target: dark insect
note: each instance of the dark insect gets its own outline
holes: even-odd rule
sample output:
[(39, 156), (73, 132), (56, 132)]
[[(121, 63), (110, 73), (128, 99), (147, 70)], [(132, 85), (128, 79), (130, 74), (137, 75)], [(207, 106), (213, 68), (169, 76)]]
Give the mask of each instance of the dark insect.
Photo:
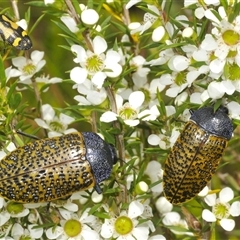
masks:
[(195, 111), (191, 111), (191, 118), (186, 124), (182, 132), (173, 147), (166, 161), (163, 179), (163, 183), (164, 193), (167, 199), (173, 204), (180, 204), (191, 199), (203, 189), (211, 179), (213, 174), (215, 173), (223, 154), (228, 142), (232, 136), (233, 130), (233, 126), (231, 121), (227, 114), (228, 114), (228, 110), (224, 107), (221, 106), (215, 113), (212, 107), (205, 107)]
[(91, 132), (77, 132), (62, 136), (38, 140), (34, 142), (18, 148), (12, 152), (8, 154), (5, 158), (0, 161), (0, 195), (4, 198), (18, 202), (27, 203), (52, 201), (56, 199), (69, 197), (73, 193), (77, 191), (84, 190), (94, 187), (100, 195), (101, 191), (99, 184), (110, 176), (113, 166), (117, 160), (115, 148), (111, 145), (106, 143), (103, 139), (96, 134)]
[(24, 30), (14, 22), (11, 20), (6, 16), (2, 14), (0, 14), (0, 35), (3, 40), (4, 41), (20, 50), (27, 50), (31, 48), (32, 47), (32, 43), (26, 31)]

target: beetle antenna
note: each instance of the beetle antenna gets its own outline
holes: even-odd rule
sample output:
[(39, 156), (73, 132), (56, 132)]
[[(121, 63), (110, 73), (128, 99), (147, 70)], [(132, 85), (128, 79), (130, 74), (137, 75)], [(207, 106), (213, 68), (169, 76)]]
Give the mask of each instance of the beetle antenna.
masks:
[(37, 140), (39, 140), (39, 138), (33, 135), (29, 134), (26, 133), (19, 130), (16, 130), (16, 134), (17, 133), (23, 136), (31, 138)]

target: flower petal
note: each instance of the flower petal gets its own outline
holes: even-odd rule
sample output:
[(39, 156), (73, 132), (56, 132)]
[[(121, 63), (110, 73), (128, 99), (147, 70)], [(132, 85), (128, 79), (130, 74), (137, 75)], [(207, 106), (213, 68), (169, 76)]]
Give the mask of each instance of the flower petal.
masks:
[(131, 106), (135, 109), (141, 106), (144, 101), (145, 97), (143, 92), (139, 91), (134, 91), (136, 92), (132, 92), (129, 97), (129, 102)]
[(59, 118), (60, 122), (62, 122), (64, 124), (68, 125), (74, 121), (75, 119), (63, 113), (60, 113)]
[(130, 203), (128, 212), (128, 216), (131, 218), (135, 218), (139, 216), (143, 213), (144, 209), (144, 206), (138, 201), (134, 201)]
[(44, 55), (44, 52), (42, 51), (38, 51), (36, 50), (31, 53), (31, 57), (32, 61), (36, 64), (41, 61)]
[(57, 239), (64, 231), (62, 227), (56, 226), (58, 227), (54, 227), (47, 229), (45, 233), (48, 239)]
[(71, 70), (70, 75), (70, 79), (74, 81), (75, 83), (80, 84), (81, 84), (86, 80), (87, 76), (87, 70), (83, 68), (77, 67), (75, 67)]
[(116, 63), (109, 63), (105, 65), (105, 68), (110, 70), (105, 72), (108, 77), (113, 78), (117, 77), (121, 74), (122, 70), (122, 66), (120, 64)]
[(105, 39), (101, 38), (103, 37), (97, 36), (93, 39), (93, 45), (94, 53), (98, 55), (106, 51), (107, 47), (107, 43), (106, 43)]
[(141, 122), (139, 120), (135, 120), (127, 119), (128, 120), (124, 120), (125, 124), (126, 124), (132, 127), (136, 126)]
[(210, 206), (214, 206), (216, 202), (216, 194), (209, 194), (211, 195), (207, 195), (204, 199), (206, 203)]
[(82, 11), (81, 15), (81, 19), (85, 24), (92, 25), (96, 24), (99, 19), (99, 15), (98, 14), (94, 9), (87, 9), (83, 11)]
[(125, 8), (128, 9), (132, 7), (134, 5), (142, 1), (140, 0), (131, 0), (126, 4)]
[(210, 211), (208, 209), (204, 209), (202, 213), (202, 217), (205, 221), (210, 222), (216, 222), (216, 218), (214, 214)]
[(166, 238), (162, 235), (157, 235), (150, 237), (149, 240), (166, 240)]
[(171, 212), (173, 208), (173, 205), (164, 197), (159, 197), (155, 204), (157, 209), (160, 214), (164, 214), (168, 212)]
[(42, 105), (41, 110), (42, 110), (43, 118), (45, 121), (51, 121), (55, 116), (55, 112), (51, 105), (47, 104), (43, 104), (45, 105)]
[(166, 213), (162, 221), (164, 225), (170, 226), (173, 225), (178, 224), (181, 218), (179, 214), (180, 213), (174, 212), (169, 212), (167, 213)]
[(39, 228), (37, 224), (30, 224), (29, 226), (28, 224), (28, 229), (30, 233), (30, 235), (36, 239), (38, 239), (42, 237), (43, 232), (43, 228)]
[(104, 82), (104, 81), (106, 78), (107, 77), (105, 73), (101, 72), (97, 72), (92, 78), (92, 83), (99, 89), (101, 88)]
[(72, 44), (71, 49), (72, 52), (77, 54), (77, 58), (74, 59), (74, 62), (77, 63), (85, 62), (87, 57), (86, 51), (85, 50), (82, 46), (78, 45), (73, 45)]
[(100, 121), (103, 122), (108, 122), (106, 123), (110, 122), (115, 121), (117, 120), (117, 116), (119, 116), (115, 113), (110, 111), (106, 111), (108, 112), (103, 113), (100, 118)]
[(204, 197), (208, 194), (209, 190), (208, 186), (206, 186), (201, 190), (202, 191), (198, 193), (198, 196)]
[(207, 90), (210, 97), (210, 98), (215, 99), (219, 99), (223, 97), (224, 93), (222, 90), (221, 85), (221, 83), (220, 82), (216, 82), (215, 81), (211, 82), (208, 86), (208, 89)]
[(220, 222), (220, 224), (224, 230), (228, 231), (232, 231), (234, 229), (235, 225), (235, 221), (232, 219), (222, 219)]
[(223, 188), (220, 192), (219, 195), (220, 202), (226, 203), (227, 202), (228, 202), (234, 198), (234, 194), (232, 189), (228, 187)]
[(68, 15), (64, 15), (60, 18), (63, 23), (68, 27), (70, 31), (74, 33), (78, 31), (79, 31), (79, 30), (76, 23), (74, 19)]
[(147, 226), (145, 227), (136, 227), (133, 229), (132, 234), (136, 239), (140, 240), (144, 240), (148, 239), (149, 231), (148, 227)]
[(49, 129), (49, 128), (48, 124), (44, 123), (46, 122), (44, 121), (43, 120), (39, 118), (35, 118), (34, 120), (38, 125), (39, 126), (45, 129)]
[(98, 105), (100, 104), (105, 100), (107, 96), (106, 97), (106, 92), (104, 91), (93, 91), (89, 92), (86, 99), (91, 103), (94, 105)]
[(121, 59), (121, 55), (117, 52), (113, 50), (108, 50), (106, 54), (105, 64), (109, 64), (115, 62), (113, 63), (118, 63)]
[(159, 144), (160, 138), (159, 136), (155, 134), (150, 134), (152, 135), (149, 135), (147, 140), (149, 144), (153, 146), (157, 146)]
[(104, 224), (103, 224), (101, 229), (101, 233), (100, 233), (103, 238), (111, 238), (113, 234), (114, 230), (113, 223), (113, 221), (106, 219), (105, 220)]
[(236, 217), (240, 215), (240, 201), (235, 201), (237, 202), (233, 202), (229, 210), (229, 211), (231, 215), (232, 216)]

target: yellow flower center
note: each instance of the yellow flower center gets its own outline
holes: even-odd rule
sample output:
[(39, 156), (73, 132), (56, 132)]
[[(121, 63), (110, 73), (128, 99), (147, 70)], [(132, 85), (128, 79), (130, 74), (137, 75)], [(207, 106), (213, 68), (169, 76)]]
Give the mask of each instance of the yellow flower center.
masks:
[(239, 43), (240, 38), (239, 34), (232, 30), (226, 30), (222, 35), (223, 41), (224, 39), (225, 44), (230, 46), (235, 45)]
[(49, 123), (50, 129), (57, 132), (63, 132), (64, 128), (64, 127), (60, 122), (56, 121), (53, 121)]
[(29, 64), (24, 66), (23, 68), (23, 72), (28, 73), (26, 74), (30, 74), (29, 75), (34, 73), (36, 69), (36, 66), (31, 63), (29, 63)]
[(178, 86), (180, 86), (185, 83), (186, 83), (186, 73), (184, 72), (180, 72), (176, 75), (175, 82)]
[(19, 239), (20, 240), (31, 240), (32, 238), (31, 237), (26, 235), (22, 235)]
[(231, 64), (227, 63), (226, 64), (224, 68), (224, 73), (226, 78), (233, 81), (238, 80), (240, 80), (240, 70), (239, 66), (235, 63)]
[(137, 117), (137, 113), (135, 109), (131, 108), (132, 107), (128, 104), (130, 103), (125, 103), (121, 109), (119, 111), (119, 116), (124, 120), (135, 119)]
[(133, 223), (131, 219), (130, 218), (125, 216), (120, 216), (122, 217), (117, 218), (117, 220), (116, 220), (114, 225), (116, 232), (120, 235), (124, 235), (128, 234), (132, 231), (133, 227)]
[(103, 70), (104, 68), (104, 63), (102, 58), (98, 55), (93, 54), (93, 55), (87, 58), (86, 63), (86, 68), (88, 71), (90, 75), (96, 74), (95, 73)]
[(82, 226), (80, 222), (74, 219), (71, 219), (67, 221), (66, 222), (64, 226), (64, 230), (67, 236), (68, 235), (70, 237), (74, 237), (80, 234), (82, 230)]
[(230, 205), (227, 203), (217, 203), (213, 208), (213, 212), (217, 219), (219, 219), (228, 218), (230, 214), (229, 211)]
[(21, 213), (24, 209), (24, 208), (23, 204), (14, 202), (9, 202), (7, 206), (7, 210), (9, 213), (16, 214)]

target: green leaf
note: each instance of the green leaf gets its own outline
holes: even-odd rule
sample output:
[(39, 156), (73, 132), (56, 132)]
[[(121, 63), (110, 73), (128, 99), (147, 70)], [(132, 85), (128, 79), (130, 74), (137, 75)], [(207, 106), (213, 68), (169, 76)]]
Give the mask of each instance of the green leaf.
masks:
[(5, 87), (6, 85), (6, 79), (5, 70), (2, 57), (0, 54), (0, 78), (1, 88)]
[(19, 92), (16, 93), (12, 95), (11, 96), (9, 100), (9, 107), (14, 110), (18, 107), (21, 102), (22, 98), (22, 94)]

